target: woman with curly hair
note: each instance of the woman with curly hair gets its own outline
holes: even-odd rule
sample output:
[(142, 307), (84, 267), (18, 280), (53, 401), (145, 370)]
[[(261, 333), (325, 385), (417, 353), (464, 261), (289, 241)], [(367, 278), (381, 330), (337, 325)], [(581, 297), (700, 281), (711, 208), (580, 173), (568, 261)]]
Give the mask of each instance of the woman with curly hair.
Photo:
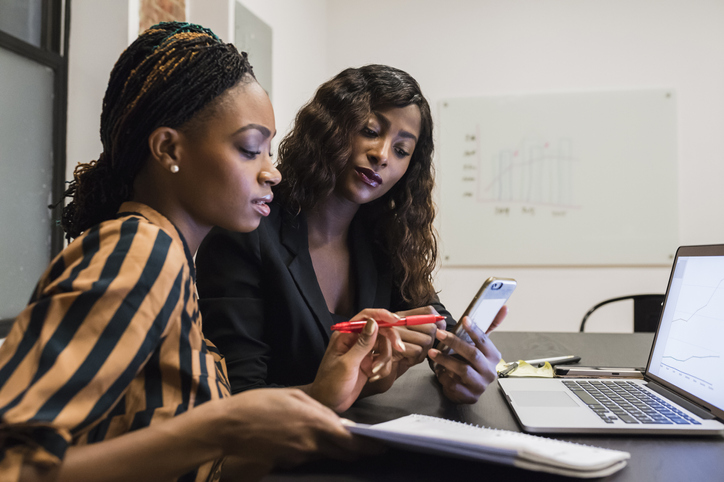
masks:
[[(385, 65), (369, 65), (359, 68), (348, 68), (321, 86), (311, 101), (298, 112), (292, 131), (280, 142), (278, 167), (284, 180), (275, 188), (270, 214), (252, 234), (213, 230), (202, 245), (197, 257), (200, 304), (206, 322), (205, 329), (226, 357), (233, 392), (266, 386), (304, 386), (326, 375), (319, 368), (329, 340), (331, 324), (348, 319), (361, 308), (385, 308), (402, 315), (443, 313), (449, 325), (455, 323), (437, 298), (431, 279), (438, 259), (434, 225), (433, 123), (430, 108), (416, 81), (408, 73)], [(464, 344), (440, 324), (396, 329), (403, 341), (393, 358), (391, 374), (376, 373), (363, 388), (362, 395), (384, 391), (411, 366), (431, 357), (436, 363), (436, 372), (446, 395), (454, 401), (474, 403), (493, 379), (500, 354), (486, 335), (471, 333), (475, 345)], [(452, 346), (465, 360), (447, 356), (432, 348), (436, 338)], [(506, 314), (503, 308), (493, 326), (497, 326)]]

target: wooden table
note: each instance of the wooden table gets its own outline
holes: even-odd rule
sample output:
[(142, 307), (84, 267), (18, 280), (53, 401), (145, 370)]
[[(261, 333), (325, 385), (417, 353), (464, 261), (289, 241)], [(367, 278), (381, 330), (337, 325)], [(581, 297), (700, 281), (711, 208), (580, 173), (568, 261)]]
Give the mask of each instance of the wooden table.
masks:
[[(526, 481), (573, 480), (568, 478), (492, 464), (396, 450), (391, 450), (383, 455), (367, 457), (351, 462), (323, 460), (307, 464), (292, 471), (270, 474), (264, 481), (456, 481), (493, 480), (505, 482)], [(632, 457), (626, 468), (604, 480), (609, 481), (664, 481), (689, 482), (724, 481), (724, 437), (585, 436), (553, 436), (559, 439), (631, 452)], [(418, 413), (501, 429), (521, 431), (494, 382), (475, 405), (455, 405), (444, 397), (427, 364), (421, 364), (408, 371), (388, 392), (361, 400), (342, 415), (358, 422), (377, 423), (414, 413)], [(581, 365), (646, 366), (654, 334), (545, 333), (499, 332), (492, 335), (493, 340), (507, 361), (571, 354), (581, 356)]]

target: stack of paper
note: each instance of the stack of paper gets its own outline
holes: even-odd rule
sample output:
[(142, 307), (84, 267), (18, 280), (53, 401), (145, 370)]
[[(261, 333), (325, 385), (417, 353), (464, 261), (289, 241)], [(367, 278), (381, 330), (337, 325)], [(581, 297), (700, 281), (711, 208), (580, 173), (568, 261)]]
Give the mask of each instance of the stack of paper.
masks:
[(557, 440), (516, 432), (486, 428), (424, 415), (409, 415), (398, 419), (374, 425), (349, 423), (349, 430), (354, 433), (383, 440), (392, 445), (421, 452), (442, 454), (509, 465), (525, 469), (552, 473), (571, 477), (590, 478), (607, 476), (623, 468), (630, 457), (630, 453)]

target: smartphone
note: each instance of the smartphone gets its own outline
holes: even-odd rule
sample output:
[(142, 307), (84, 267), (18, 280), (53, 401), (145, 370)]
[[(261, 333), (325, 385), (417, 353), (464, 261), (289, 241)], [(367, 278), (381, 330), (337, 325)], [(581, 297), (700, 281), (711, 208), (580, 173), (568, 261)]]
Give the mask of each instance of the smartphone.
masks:
[(561, 377), (585, 377), (608, 378), (636, 378), (643, 379), (644, 368), (626, 367), (603, 367), (581, 366), (555, 366), (555, 375)]
[[(518, 284), (514, 279), (489, 277), (482, 285), (455, 326), (452, 332), (465, 342), (473, 343), (470, 337), (463, 327), (462, 320), (467, 315), (475, 332), (479, 334), (484, 334), (489, 328), (497, 314), (512, 294)], [(446, 346), (440, 350), (447, 354), (452, 354), (451, 348)]]

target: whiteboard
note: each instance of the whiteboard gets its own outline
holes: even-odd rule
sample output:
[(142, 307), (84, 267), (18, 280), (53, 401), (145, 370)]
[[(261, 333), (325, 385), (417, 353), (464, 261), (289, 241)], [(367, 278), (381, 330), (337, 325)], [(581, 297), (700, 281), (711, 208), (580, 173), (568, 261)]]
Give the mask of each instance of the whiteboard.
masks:
[(439, 104), (438, 160), (440, 247), (444, 266), (511, 265), (515, 266), (600, 265), (670, 265), (678, 243), (677, 211), (676, 96), (671, 89), (633, 91), (582, 92), (444, 99)]

